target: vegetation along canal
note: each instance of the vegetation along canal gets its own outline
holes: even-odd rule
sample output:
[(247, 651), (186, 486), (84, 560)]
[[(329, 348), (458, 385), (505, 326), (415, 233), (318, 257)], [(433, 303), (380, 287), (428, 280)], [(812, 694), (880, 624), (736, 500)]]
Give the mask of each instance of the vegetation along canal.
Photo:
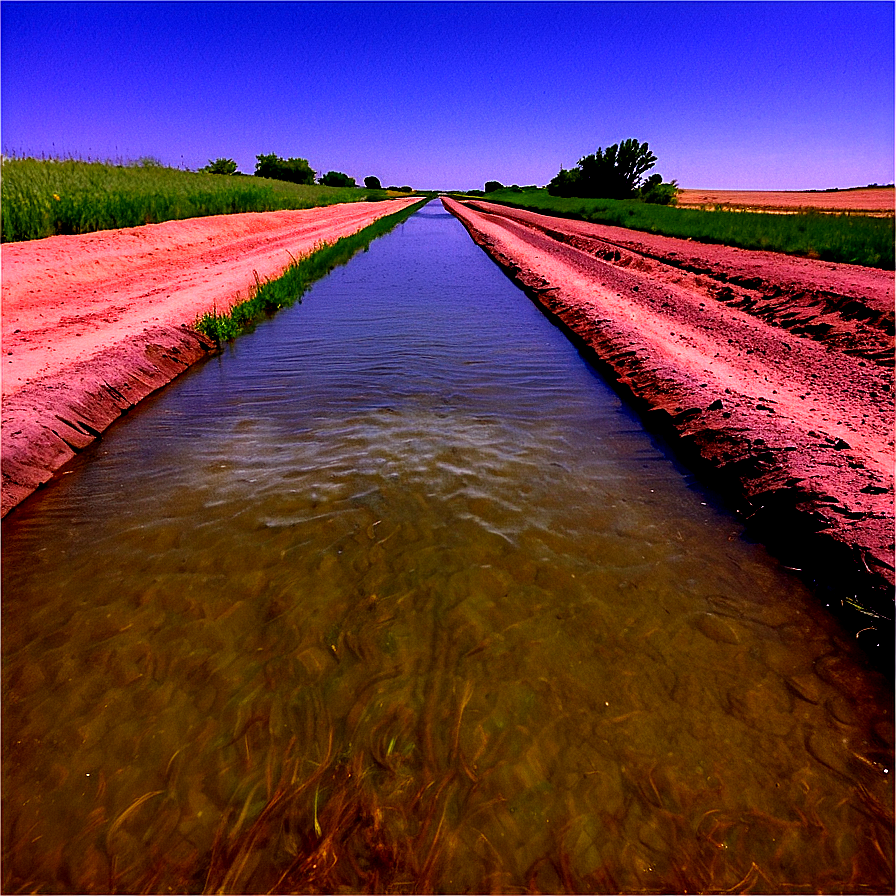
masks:
[(438, 204), (432, 203), (282, 312), (121, 421), (52, 487), (37, 494), (3, 521), (3, 892), (694, 892), (884, 892), (893, 889), (893, 723), (891, 683), (869, 668), (814, 595), (742, 535), (739, 523), (692, 483), (556, 330)]

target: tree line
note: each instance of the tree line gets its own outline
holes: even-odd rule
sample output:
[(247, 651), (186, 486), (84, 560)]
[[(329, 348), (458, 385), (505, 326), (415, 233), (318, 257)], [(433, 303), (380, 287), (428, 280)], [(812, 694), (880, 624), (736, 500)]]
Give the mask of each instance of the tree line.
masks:
[(603, 149), (599, 147), (596, 152), (582, 157), (573, 169), (561, 169), (547, 186), (550, 195), (587, 198), (640, 199), (646, 202), (666, 205), (673, 204), (677, 193), (677, 182), (664, 183), (661, 175), (655, 173), (645, 179), (644, 175), (655, 166), (657, 159), (646, 142), (642, 143), (634, 139), (628, 139)]
[[(548, 194), (560, 197), (625, 199), (639, 199), (645, 202), (666, 205), (675, 204), (678, 190), (677, 181), (664, 182), (660, 174), (654, 173), (645, 179), (646, 173), (656, 165), (657, 158), (650, 150), (648, 145), (631, 138), (603, 149), (599, 147), (596, 152), (582, 157), (574, 168), (560, 170), (547, 186)], [(484, 185), (487, 193), (506, 188), (498, 181), (489, 181)], [(530, 188), (520, 188), (515, 186), (509, 189), (516, 191)]]
[[(256, 156), (254, 176), (285, 181), (302, 185), (311, 185), (315, 183), (316, 173), (305, 158), (282, 158), (274, 154), (261, 154)], [(200, 171), (207, 173), (223, 175), (240, 175), (236, 161), (229, 158), (219, 158), (208, 162)], [(327, 186), (338, 187), (357, 187), (356, 180), (345, 173), (331, 170), (317, 179), (317, 183)], [(368, 176), (363, 179), (365, 188), (375, 190), (384, 189), (377, 176)], [(402, 192), (413, 192), (410, 186), (391, 186), (385, 189)]]

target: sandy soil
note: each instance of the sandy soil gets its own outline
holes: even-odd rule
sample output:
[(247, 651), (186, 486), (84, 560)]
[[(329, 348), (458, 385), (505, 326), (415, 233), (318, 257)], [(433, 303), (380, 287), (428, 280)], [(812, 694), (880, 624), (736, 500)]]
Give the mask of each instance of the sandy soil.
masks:
[(279, 274), (290, 262), (323, 241), (334, 241), (416, 201), (410, 198), (380, 202), (351, 203), (305, 210), (218, 216), (2, 245), (2, 511), (4, 515), (129, 408), (214, 348), (191, 328), (205, 311), (226, 309), (248, 295), (254, 283)]
[(801, 209), (812, 209), (831, 212), (854, 211), (868, 213), (893, 215), (896, 208), (896, 190), (891, 187), (883, 187), (826, 192), (770, 191), (734, 191), (687, 189), (681, 190), (678, 196), (678, 205), (684, 207), (695, 207), (720, 205), (740, 209), (752, 209), (768, 211), (793, 211)]
[(894, 276), (891, 272), (709, 245), (551, 217), (483, 202), (443, 201), (488, 253), (584, 345), (657, 426), (675, 436), (682, 452), (730, 494), (757, 534), (788, 552), (786, 557), (841, 593), (891, 615), (893, 603), (893, 359)]

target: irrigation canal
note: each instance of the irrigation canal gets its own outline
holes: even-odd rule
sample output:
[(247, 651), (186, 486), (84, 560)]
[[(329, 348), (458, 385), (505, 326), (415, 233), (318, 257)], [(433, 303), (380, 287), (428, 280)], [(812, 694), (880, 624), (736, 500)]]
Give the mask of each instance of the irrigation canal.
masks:
[(872, 670), (802, 584), (742, 536), (741, 526), (688, 478), (556, 330), (437, 203), (431, 203), (284, 311), (140, 407), (77, 460), (54, 486), (38, 493), (3, 521), (3, 892), (606, 892), (892, 892), (893, 698), (890, 682)]

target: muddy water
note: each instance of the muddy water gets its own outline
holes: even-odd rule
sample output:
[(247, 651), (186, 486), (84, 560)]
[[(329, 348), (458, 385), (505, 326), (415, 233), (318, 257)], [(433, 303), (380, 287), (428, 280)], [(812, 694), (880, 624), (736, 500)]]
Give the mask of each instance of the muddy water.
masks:
[(64, 476), (3, 521), (3, 892), (567, 892), (889, 892), (893, 884), (893, 694), (799, 582), (741, 536), (741, 528), (677, 468), (551, 326), (435, 203), (313, 288), (301, 305), (281, 314), (121, 422)]

